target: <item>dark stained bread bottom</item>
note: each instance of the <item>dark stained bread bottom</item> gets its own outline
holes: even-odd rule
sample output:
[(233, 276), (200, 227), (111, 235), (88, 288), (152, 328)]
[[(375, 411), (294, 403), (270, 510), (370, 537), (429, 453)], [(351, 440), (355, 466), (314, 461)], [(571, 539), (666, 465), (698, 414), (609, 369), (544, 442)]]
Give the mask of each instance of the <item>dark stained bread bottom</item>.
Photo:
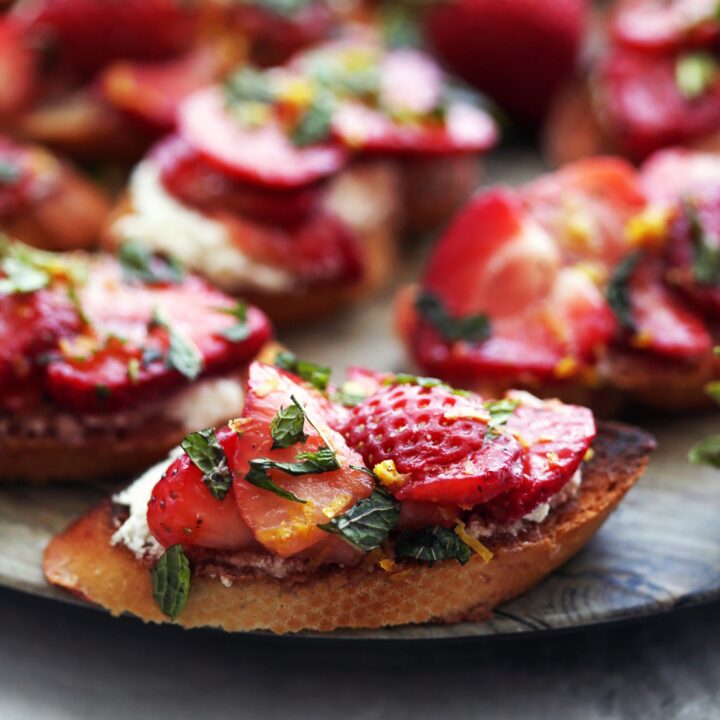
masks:
[[(373, 628), (410, 623), (449, 622), (487, 617), (496, 606), (526, 591), (580, 550), (601, 525), (643, 471), (655, 441), (642, 430), (619, 424), (604, 424), (594, 443), (594, 458), (583, 465), (583, 483), (577, 497), (553, 511), (544, 523), (528, 528), (516, 536), (497, 537), (484, 543), (495, 553), (489, 564), (476, 555), (463, 567), (453, 560), (441, 562), (431, 567), (412, 562), (402, 563), (390, 574), (377, 567), (336, 568), (324, 570), (302, 584), (290, 584), (269, 576), (227, 586), (212, 578), (194, 577), (188, 603), (176, 622), (183, 627), (214, 626), (230, 631), (270, 630), (278, 634), (306, 630), (329, 631), (339, 628)], [(130, 612), (146, 621), (169, 622), (153, 602), (149, 570), (125, 548), (109, 545), (113, 531), (111, 503), (106, 502), (94, 508), (51, 541), (45, 553), (44, 570), (49, 581), (116, 614)]]

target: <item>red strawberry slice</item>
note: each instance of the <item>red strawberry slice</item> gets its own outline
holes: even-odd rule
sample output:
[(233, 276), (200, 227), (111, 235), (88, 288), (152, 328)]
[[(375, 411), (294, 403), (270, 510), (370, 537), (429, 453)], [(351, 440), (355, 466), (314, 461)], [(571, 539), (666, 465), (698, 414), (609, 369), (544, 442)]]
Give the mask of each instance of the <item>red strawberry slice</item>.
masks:
[[(373, 480), (365, 473), (350, 466), (362, 466), (362, 459), (328, 423), (332, 417), (326, 400), (298, 379), (271, 366), (253, 363), (250, 368), (243, 418), (235, 424), (240, 436), (232, 463), (235, 473), (234, 492), (242, 516), (260, 543), (275, 554), (285, 558), (309, 550), (321, 557), (331, 537), (317, 526), (328, 522), (329, 518), (346, 511), (359, 500), (368, 497), (374, 488)], [(276, 469), (269, 470), (271, 481), (306, 502), (301, 503), (286, 499), (250, 483), (243, 478), (250, 468), (249, 460), (267, 457), (277, 462), (295, 462), (300, 452), (315, 452), (327, 443), (335, 453), (341, 469), (294, 477)], [(284, 449), (272, 449), (271, 424), (281, 408), (289, 408), (293, 403), (293, 396), (304, 409), (311, 422), (305, 421), (306, 441)]]
[[(148, 504), (147, 520), (151, 532), (161, 545), (166, 548), (178, 544), (188, 547), (205, 547), (224, 550), (239, 550), (255, 546), (253, 534), (242, 519), (231, 491), (221, 500), (214, 496), (203, 481), (203, 473), (184, 452), (180, 457), (173, 461), (155, 486)], [(227, 457), (233, 457), (237, 441), (237, 434), (227, 426), (216, 430), (216, 436)]]
[(441, 155), (485, 151), (497, 141), (497, 130), (492, 118), (484, 111), (468, 104), (460, 103), (451, 104), (448, 108), (443, 123), (433, 119), (408, 122), (394, 121), (382, 112), (358, 103), (345, 103), (336, 113), (333, 119), (333, 130), (337, 138), (350, 148), (373, 153)]
[(696, 152), (682, 149), (668, 149), (656, 153), (643, 164), (640, 177), (642, 188), (652, 202), (675, 205), (677, 201), (689, 196), (696, 196), (707, 192), (712, 195), (720, 188), (720, 165), (716, 154)]
[(605, 113), (604, 118), (611, 133), (626, 154), (637, 160), (641, 160), (657, 149), (676, 144), (682, 144), (716, 130), (720, 121), (720, 84), (714, 82), (698, 97), (688, 98), (683, 95), (676, 81), (676, 60), (672, 57), (656, 57), (628, 51), (615, 51), (600, 65), (596, 76), (598, 100)]
[(625, 228), (629, 219), (643, 210), (646, 203), (635, 169), (626, 161), (616, 158), (590, 158), (566, 166), (557, 172), (545, 175), (526, 186), (522, 194), (528, 210), (560, 246), (566, 262), (591, 261), (610, 266), (619, 261), (629, 251)]
[(271, 120), (258, 128), (248, 129), (232, 118), (225, 107), (222, 92), (216, 87), (193, 93), (179, 108), (179, 132), (208, 162), (222, 171), (240, 180), (278, 188), (293, 188), (308, 184), (337, 172), (345, 164), (346, 154), (338, 145), (330, 143), (319, 143), (306, 147), (297, 147), (275, 121)]
[(122, 62), (113, 63), (104, 70), (99, 79), (99, 85), (103, 96), (111, 105), (141, 120), (155, 129), (167, 131), (172, 130), (176, 124), (177, 109), (185, 98), (195, 91), (217, 80), (227, 65), (225, 47), (206, 44), (177, 59), (158, 63)]
[(385, 54), (380, 63), (379, 110), (359, 102), (346, 102), (333, 118), (333, 129), (338, 138), (351, 148), (368, 152), (440, 154), (484, 151), (497, 141), (497, 130), (491, 117), (484, 111), (468, 104), (459, 102), (449, 103), (441, 120), (436, 117), (436, 111), (443, 104), (444, 76), (438, 65), (428, 55), (412, 50), (406, 49)]
[(0, 295), (0, 364), (0, 401), (5, 406), (10, 397), (26, 382), (38, 385), (35, 363), (37, 357), (54, 349), (61, 338), (69, 337), (79, 330), (81, 323), (75, 308), (66, 294), (45, 290), (29, 294)]
[(241, 215), (245, 215), (254, 220), (282, 227), (295, 226), (303, 221), (316, 209), (321, 198), (322, 185), (315, 184), (287, 190), (261, 187), (251, 183), (243, 182), (218, 170), (206, 162), (193, 147), (178, 135), (172, 135), (157, 146), (152, 153), (152, 159), (159, 169), (162, 181), (168, 191), (183, 202), (205, 211), (226, 211)]
[(611, 31), (613, 39), (619, 44), (645, 51), (665, 51), (678, 49), (682, 47), (699, 47), (709, 45), (717, 39), (720, 31), (717, 20), (717, 3), (713, 0), (675, 0), (671, 3), (664, 0), (624, 0), (617, 5), (611, 20)]
[(31, 48), (19, 25), (11, 19), (7, 18), (0, 18), (0, 116), (7, 116), (24, 109), (34, 94), (37, 79), (35, 75), (35, 59)]
[(672, 358), (683, 359), (695, 359), (708, 354), (712, 350), (713, 342), (707, 327), (702, 318), (688, 307), (686, 303), (662, 283), (662, 268), (659, 262), (644, 258), (639, 264), (630, 282), (630, 292), (632, 312), (636, 328), (633, 342), (638, 348)]
[(247, 308), (247, 337), (233, 342), (221, 334), (238, 321), (222, 309), (234, 308), (234, 301), (195, 276), (188, 277), (179, 285), (143, 286), (122, 283), (118, 269), (107, 263), (97, 265), (80, 294), (80, 302), (86, 313), (97, 345), (88, 349), (80, 345), (76, 356), (67, 351), (62, 359), (51, 362), (47, 368), (48, 391), (59, 404), (81, 411), (110, 411), (154, 399), (189, 382), (185, 376), (168, 365), (167, 357), (170, 344), (168, 329), (152, 325), (153, 315), (159, 313), (165, 323), (194, 347), (202, 358), (203, 374), (225, 372), (239, 368), (255, 355), (271, 334), (268, 320), (258, 309)]
[(285, 228), (251, 222), (235, 214), (215, 212), (214, 216), (221, 220), (230, 230), (234, 241), (248, 257), (263, 263), (287, 270), (298, 284), (323, 283), (351, 283), (361, 278), (366, 266), (366, 254), (353, 232), (336, 217), (328, 212), (322, 211), (314, 213), (304, 222), (297, 227)]
[(523, 439), (522, 443), (528, 447), (527, 471), (520, 486), (490, 502), (482, 511), (498, 522), (512, 522), (531, 512), (562, 489), (579, 467), (596, 434), (596, 430), (592, 412), (585, 408), (563, 404), (557, 401), (542, 402), (523, 393), (510, 393), (509, 397), (520, 400), (520, 405), (510, 417), (506, 427), (507, 432)]
[(185, 50), (193, 38), (195, 30), (195, 12), (188, 4), (171, 0), (73, 0), (30, 0), (17, 4), (10, 15), (35, 42), (45, 42), (57, 55), (59, 64), (85, 76), (92, 75), (108, 62), (119, 59), (156, 60), (168, 58)]
[(552, 376), (559, 362), (569, 356), (579, 361), (593, 357), (596, 347), (605, 343), (614, 334), (614, 320), (601, 293), (583, 273), (572, 268), (560, 269), (560, 257), (554, 242), (528, 215), (517, 198), (506, 191), (494, 191), (476, 197), (456, 220), (437, 246), (426, 273), (424, 287), (438, 297), (450, 313), (456, 316), (483, 314), (490, 318), (491, 336), (483, 342), (445, 342), (434, 327), (423, 321), (416, 325), (411, 342), (424, 371), (460, 382), (477, 376), (478, 372), (496, 375), (527, 372), (545, 378)]
[(479, 397), (463, 397), (442, 386), (399, 385), (385, 388), (356, 407), (352, 412), (344, 433), (349, 445), (361, 452), (365, 462), (371, 469), (379, 463), (391, 460), (401, 477), (398, 482), (389, 484), (388, 488), (398, 499), (446, 504), (476, 505), (518, 486), (523, 471), (522, 446), (509, 435), (500, 435), (491, 440), (486, 438), (487, 423), (490, 417)]

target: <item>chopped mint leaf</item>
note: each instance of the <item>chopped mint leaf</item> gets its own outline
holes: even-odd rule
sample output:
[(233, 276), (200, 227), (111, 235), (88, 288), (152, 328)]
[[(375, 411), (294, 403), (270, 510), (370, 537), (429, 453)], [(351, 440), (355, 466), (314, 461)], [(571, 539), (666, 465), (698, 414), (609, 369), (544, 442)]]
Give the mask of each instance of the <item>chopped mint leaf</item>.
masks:
[(185, 606), (189, 595), (191, 575), (189, 563), (181, 545), (177, 544), (168, 548), (151, 569), (152, 587), (153, 596), (161, 611), (173, 620), (178, 616)]
[(121, 264), (125, 278), (131, 280), (135, 280), (148, 284), (162, 284), (166, 283), (177, 284), (182, 282), (185, 273), (181, 264), (172, 257), (155, 253), (146, 246), (131, 240), (127, 240), (119, 247), (118, 258)]
[(330, 378), (331, 372), (330, 368), (314, 364), (300, 359), (291, 352), (281, 352), (276, 357), (274, 363), (277, 367), (293, 373), (297, 375), (321, 391), (326, 391)]
[(472, 343), (481, 342), (489, 338), (491, 333), (490, 319), (485, 315), (480, 314), (457, 317), (451, 315), (437, 296), (424, 290), (419, 295), (415, 304), (417, 310), (421, 317), (436, 329), (444, 340), (454, 342), (463, 340)]
[(220, 312), (233, 316), (236, 320), (235, 324), (229, 327), (222, 332), (223, 337), (233, 342), (240, 342), (246, 339), (249, 335), (250, 330), (247, 321), (247, 304), (240, 300), (233, 307), (220, 309)]
[(400, 514), (400, 505), (390, 494), (377, 487), (369, 497), (358, 502), (342, 515), (332, 519), (327, 523), (318, 526), (322, 529), (337, 535), (355, 547), (363, 551), (369, 551), (379, 547), (397, 525)]
[(641, 257), (641, 251), (636, 251), (626, 256), (616, 267), (608, 283), (605, 293), (607, 301), (621, 326), (630, 331), (635, 331), (636, 326), (633, 314), (630, 294), (629, 283)]
[(203, 473), (203, 481), (213, 496), (219, 500), (223, 500), (227, 494), (232, 484), (232, 473), (229, 468), (226, 455), (216, 436), (213, 428), (208, 428), (203, 430), (191, 433), (182, 441), (181, 446), (191, 460)]
[(270, 427), (273, 444), (271, 449), (286, 448), (298, 443), (303, 443), (307, 440), (307, 436), (304, 432), (304, 426), (306, 417), (303, 408), (297, 403), (296, 403), (285, 408), (281, 407), (277, 414), (271, 423)]
[(675, 70), (675, 81), (682, 95), (689, 100), (697, 99), (705, 93), (717, 78), (718, 66), (713, 56), (704, 52), (696, 52), (683, 55), (676, 61)]
[(467, 563), (474, 552), (455, 532), (440, 526), (429, 526), (417, 532), (413, 531), (404, 531), (399, 537), (395, 547), (395, 555), (399, 558), (407, 558), (430, 563), (450, 559), (456, 559), (461, 565)]

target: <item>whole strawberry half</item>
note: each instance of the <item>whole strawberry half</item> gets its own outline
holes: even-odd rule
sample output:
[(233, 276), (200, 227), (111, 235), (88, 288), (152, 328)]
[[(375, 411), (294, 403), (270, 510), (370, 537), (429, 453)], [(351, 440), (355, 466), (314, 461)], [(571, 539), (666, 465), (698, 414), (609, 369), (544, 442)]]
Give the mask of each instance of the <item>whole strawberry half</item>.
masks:
[(533, 0), (451, 0), (433, 4), (426, 18), (425, 32), (441, 59), (462, 78), (490, 96), (504, 109), (523, 120), (533, 122), (542, 118), (553, 95), (572, 73), (583, 37), (588, 11), (588, 0), (555, 0), (548, 2)]

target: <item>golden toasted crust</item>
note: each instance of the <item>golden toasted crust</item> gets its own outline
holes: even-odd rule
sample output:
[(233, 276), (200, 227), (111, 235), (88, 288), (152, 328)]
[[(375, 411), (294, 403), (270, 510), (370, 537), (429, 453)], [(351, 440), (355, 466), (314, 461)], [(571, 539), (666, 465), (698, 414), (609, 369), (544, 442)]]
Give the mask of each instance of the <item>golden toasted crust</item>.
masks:
[[(194, 577), (188, 603), (176, 622), (184, 627), (215, 626), (232, 632), (265, 629), (281, 634), (305, 629), (328, 631), (339, 628), (374, 628), (399, 624), (483, 618), (497, 605), (524, 592), (578, 551), (594, 533), (644, 470), (653, 438), (639, 430), (620, 425), (604, 426), (594, 444), (595, 456), (583, 469), (584, 480), (578, 497), (555, 510), (546, 522), (521, 534), (486, 543), (495, 554), (487, 565), (476, 555), (464, 567), (453, 561), (443, 561), (431, 567), (412, 562), (399, 565), (396, 572), (388, 573), (377, 567), (339, 568), (321, 572), (302, 583), (292, 585), (271, 577), (238, 582), (227, 588), (220, 581), (203, 577)], [(91, 510), (51, 542), (45, 551), (44, 570), (49, 581), (109, 610), (112, 614), (131, 613), (146, 621), (169, 622), (153, 601), (149, 571), (127, 549), (109, 544), (113, 529), (109, 501)]]
[(63, 163), (60, 167), (57, 185), (50, 194), (3, 221), (2, 228), (9, 236), (39, 248), (54, 251), (79, 250), (91, 250), (98, 246), (102, 227), (110, 208), (110, 201), (104, 192), (84, 178), (72, 168)]
[(5, 436), (0, 438), (0, 481), (40, 483), (59, 482), (84, 482), (133, 476), (165, 457), (170, 449), (178, 445), (187, 433), (178, 427), (171, 430), (155, 427), (119, 437), (108, 434), (99, 435), (88, 435), (71, 443), (55, 437), (39, 437)]

